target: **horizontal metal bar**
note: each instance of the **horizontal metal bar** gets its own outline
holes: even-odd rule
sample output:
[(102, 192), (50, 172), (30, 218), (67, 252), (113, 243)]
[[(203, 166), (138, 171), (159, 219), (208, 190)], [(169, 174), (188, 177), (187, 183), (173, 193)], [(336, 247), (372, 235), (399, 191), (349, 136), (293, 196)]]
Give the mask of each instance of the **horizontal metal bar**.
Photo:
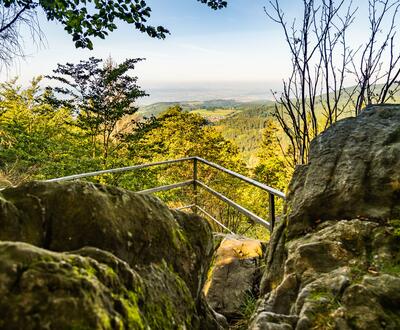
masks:
[(176, 208), (173, 210), (177, 210), (177, 211), (191, 208), (197, 206), (194, 204), (190, 204), (192, 205), (188, 205)]
[(266, 185), (255, 180), (235, 172), (225, 168), (219, 165), (199, 157), (193, 157), (195, 158), (199, 161), (205, 164), (215, 168), (221, 171), (231, 175), (244, 181), (263, 190), (267, 191), (272, 194), (276, 196), (284, 199), (286, 198), (285, 194), (280, 191)]
[(156, 192), (165, 191), (182, 187), (190, 185), (191, 185), (195, 182), (192, 180), (188, 180), (188, 181), (162, 186), (148, 189), (139, 191), (136, 191), (136, 193), (143, 194), (151, 194)]
[(211, 188), (202, 182), (198, 180), (197, 179), (196, 183), (203, 188), (218, 198), (231, 206), (244, 215), (258, 223), (269, 229), (270, 225), (269, 222), (266, 221), (252, 212), (243, 207), (220, 193)]
[(196, 208), (215, 222), (220, 226), (232, 234), (234, 235), (236, 234), (227, 227), (220, 222), (214, 217), (202, 208), (200, 206), (196, 205), (195, 206)]
[(91, 177), (100, 175), (104, 174), (115, 173), (119, 173), (138, 169), (156, 166), (161, 165), (170, 164), (180, 162), (193, 160), (195, 157), (189, 157), (185, 158), (179, 158), (181, 159), (163, 161), (152, 163), (140, 164), (138, 165), (119, 168), (106, 170), (102, 170), (93, 172), (84, 173), (57, 178), (46, 180), (44, 182), (57, 182), (74, 180), (87, 177)]

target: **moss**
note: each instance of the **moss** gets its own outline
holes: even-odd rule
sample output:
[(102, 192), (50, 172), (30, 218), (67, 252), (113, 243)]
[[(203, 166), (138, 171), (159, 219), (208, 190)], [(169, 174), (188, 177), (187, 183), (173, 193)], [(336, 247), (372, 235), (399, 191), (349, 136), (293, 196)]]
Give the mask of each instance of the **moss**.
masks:
[(129, 299), (126, 299), (122, 297), (119, 299), (124, 309), (124, 313), (126, 318), (127, 324), (129, 329), (145, 329), (145, 327), (140, 310), (138, 306), (138, 299), (135, 293), (131, 292), (128, 293)]
[(395, 237), (400, 239), (400, 220), (396, 219), (392, 220), (390, 220), (389, 223), (390, 225), (393, 229), (393, 234)]
[(93, 328), (86, 326), (88, 325), (82, 325), (78, 323), (74, 323), (70, 326), (69, 330), (90, 330)]
[(315, 304), (312, 312), (310, 318), (312, 325), (311, 329), (336, 329), (334, 318), (332, 316), (332, 312), (337, 309), (341, 306), (340, 301), (332, 293), (328, 291), (321, 290), (319, 291), (315, 291), (310, 294), (307, 299)]
[(339, 307), (340, 307), (340, 303), (336, 297), (331, 292), (323, 290), (319, 290), (321, 291), (315, 291), (311, 293), (307, 298), (313, 301), (323, 302), (325, 307), (326, 306), (331, 309), (335, 309)]
[(174, 242), (178, 241), (180, 243), (175, 243), (175, 244), (178, 248), (183, 243), (188, 246), (190, 246), (190, 244), (186, 236), (180, 228), (174, 230), (172, 230)]
[(117, 275), (114, 270), (110, 267), (107, 266), (106, 269), (106, 274), (110, 277), (115, 277), (116, 279)]
[(111, 329), (111, 322), (110, 317), (106, 311), (102, 308), (98, 308), (96, 312), (97, 312), (97, 316), (99, 317), (100, 321), (100, 323), (103, 329)]
[(212, 282), (212, 278), (214, 270), (216, 263), (216, 253), (214, 253), (211, 260), (207, 273), (206, 280), (203, 287), (203, 291), (205, 295), (206, 296), (207, 296), (209, 288), (210, 288)]
[(381, 271), (382, 272), (387, 274), (396, 276), (400, 276), (400, 264), (398, 263), (391, 264), (387, 263), (383, 265), (382, 265), (380, 269)]
[(362, 279), (365, 274), (365, 270), (362, 269), (357, 266), (355, 266), (350, 268), (350, 278), (353, 283), (361, 283)]

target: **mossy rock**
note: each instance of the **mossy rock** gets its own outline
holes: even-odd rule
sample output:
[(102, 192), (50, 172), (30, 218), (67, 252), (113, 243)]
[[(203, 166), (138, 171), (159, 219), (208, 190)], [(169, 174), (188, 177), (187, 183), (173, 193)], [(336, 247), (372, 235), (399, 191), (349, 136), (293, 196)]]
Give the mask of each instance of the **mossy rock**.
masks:
[(207, 222), (196, 215), (173, 211), (155, 197), (137, 194), (129, 191), (113, 187), (82, 182), (55, 183), (31, 182), (15, 188), (4, 189), (0, 196), (0, 240), (21, 241), (54, 251), (67, 251), (76, 250), (86, 246), (92, 246), (112, 253), (131, 265), (148, 265), (164, 261), (186, 281), (194, 297), (198, 294), (202, 286), (213, 251), (211, 229)]
[[(132, 270), (128, 264), (109, 253), (98, 251), (94, 254), (107, 263), (100, 262), (90, 257), (84, 257), (74, 253), (54, 253), (25, 243), (9, 242), (0, 242), (0, 276), (1, 280), (0, 293), (2, 297), (0, 301), (0, 329), (149, 329), (167, 329), (190, 328), (195, 311), (195, 303), (188, 288), (181, 278), (165, 265), (152, 265), (146, 267), (146, 271), (141, 273)], [(87, 251), (82, 254), (92, 254)]]
[(220, 329), (214, 313), (207, 305), (201, 292), (213, 252), (213, 240), (210, 226), (205, 220), (195, 215), (170, 210), (157, 198), (107, 186), (81, 182), (56, 183), (32, 182), (17, 187), (5, 189), (0, 194), (0, 293), (3, 297), (0, 303), (0, 329)]

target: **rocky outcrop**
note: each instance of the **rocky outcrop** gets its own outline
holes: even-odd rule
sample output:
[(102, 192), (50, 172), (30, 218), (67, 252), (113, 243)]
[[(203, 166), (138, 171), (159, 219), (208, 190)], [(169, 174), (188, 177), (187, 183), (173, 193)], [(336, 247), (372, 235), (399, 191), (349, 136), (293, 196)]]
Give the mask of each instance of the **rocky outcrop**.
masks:
[(252, 329), (274, 329), (279, 327), (286, 329), (397, 329), (400, 325), (400, 297), (398, 289), (400, 284), (400, 240), (394, 235), (393, 228), (372, 221), (358, 220), (327, 221), (317, 226), (313, 232), (298, 238), (286, 241), (283, 247), (285, 258), (280, 268), (276, 266), (277, 262), (271, 258), (269, 268), (264, 275), (262, 283), (263, 296), (259, 303), (257, 314), (253, 321)]
[(261, 295), (250, 328), (259, 329), (400, 329), (400, 237), (399, 232), (400, 200), (400, 189), (398, 185), (400, 178), (400, 106), (375, 106), (366, 109), (359, 117), (342, 120), (334, 125), (312, 142), (309, 164), (296, 170), (289, 188), (286, 216), (273, 232), (266, 260), (266, 268), (261, 283)]
[(75, 182), (61, 184), (35, 182), (3, 190), (0, 197), (0, 293), (2, 297), (0, 310), (0, 329), (35, 329), (39, 328), (62, 329), (174, 329), (179, 328), (202, 329), (219, 329), (214, 313), (205, 303), (202, 290), (213, 251), (212, 234), (209, 225), (200, 217), (170, 210), (156, 198), (136, 194), (120, 189), (87, 183)]
[(243, 306), (247, 298), (252, 298), (258, 294), (258, 290), (257, 286), (261, 276), (261, 259), (263, 255), (263, 246), (262, 241), (227, 235), (222, 241), (214, 256), (214, 260), (213, 265), (210, 271), (209, 279), (206, 284), (205, 289), (206, 298), (211, 307), (217, 312), (225, 316), (229, 320), (241, 318)]
[(367, 107), (358, 117), (346, 119), (339, 121), (312, 141), (308, 164), (297, 168), (289, 188), (287, 222), (288, 220), (288, 234), (292, 237), (309, 231), (319, 221), (334, 219), (351, 219), (363, 217), (381, 219), (394, 219), (400, 217), (400, 154), (400, 107), (393, 105), (380, 105)]

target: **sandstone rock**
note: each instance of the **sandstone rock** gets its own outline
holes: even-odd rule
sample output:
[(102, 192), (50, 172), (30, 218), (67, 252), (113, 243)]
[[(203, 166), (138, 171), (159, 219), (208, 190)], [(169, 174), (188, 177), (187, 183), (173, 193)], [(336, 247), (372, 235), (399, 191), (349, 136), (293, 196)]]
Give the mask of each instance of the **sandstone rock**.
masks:
[[(262, 297), (259, 302), (259, 308), (253, 318), (250, 329), (273, 329), (289, 325), (294, 329), (379, 329), (383, 328), (396, 329), (400, 327), (400, 250), (399, 238), (393, 233), (393, 228), (372, 221), (356, 220), (328, 221), (316, 227), (313, 232), (299, 238), (286, 241), (284, 248), (287, 255), (282, 272), (271, 281), (269, 268), (264, 274), (261, 286)], [(291, 324), (280, 316), (284, 315), (293, 321), (297, 317), (298, 321)]]
[(285, 218), (275, 229), (270, 241), (266, 259), (266, 268), (261, 281), (261, 294), (256, 312), (253, 316), (250, 329), (400, 329), (400, 236), (399, 223), (400, 207), (400, 106), (375, 106), (367, 109), (359, 117), (341, 120), (312, 142), (309, 164), (296, 170), (289, 189)]
[[(137, 194), (116, 188), (79, 182), (59, 183), (32, 182), (18, 187), (3, 190), (0, 196), (0, 287), (3, 298), (0, 313), (6, 313), (0, 319), (13, 321), (1, 324), (0, 329), (28, 329), (32, 328), (71, 329), (66, 323), (70, 321), (80, 329), (139, 329), (143, 328), (160, 329), (188, 328), (193, 329), (220, 329), (213, 311), (207, 305), (201, 292), (213, 251), (213, 240), (211, 230), (207, 222), (197, 216), (170, 210), (156, 198)], [(25, 242), (30, 244), (5, 242), (1, 241)]]
[(288, 192), (288, 234), (294, 236), (307, 232), (319, 221), (337, 219), (371, 218), (384, 219), (394, 219), (400, 217), (400, 148), (400, 107), (393, 105), (377, 105), (366, 108), (358, 117), (340, 120), (312, 141), (310, 151), (308, 164), (300, 167), (296, 170)]
[(260, 263), (262, 255), (262, 244), (260, 241), (236, 237), (228, 235), (224, 238), (216, 252), (213, 266), (207, 283), (205, 287), (206, 298), (212, 308), (217, 312), (227, 317), (228, 320), (241, 316), (241, 309), (247, 295), (253, 295), (257, 283), (261, 274)]

